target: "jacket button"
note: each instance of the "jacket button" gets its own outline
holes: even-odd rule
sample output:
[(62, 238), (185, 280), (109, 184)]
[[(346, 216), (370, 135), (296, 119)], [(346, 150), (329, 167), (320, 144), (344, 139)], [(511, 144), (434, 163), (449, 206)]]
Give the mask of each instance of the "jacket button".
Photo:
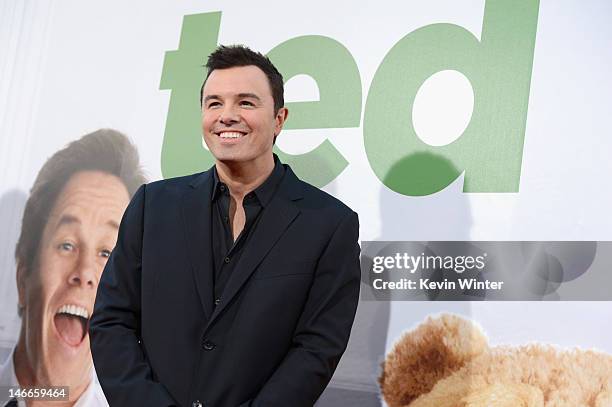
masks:
[(209, 351), (213, 350), (215, 348), (215, 344), (209, 341), (204, 341), (203, 346), (204, 350)]
[(221, 300), (222, 299), (219, 298), (215, 299), (214, 303), (215, 305), (219, 305), (221, 301)]
[(203, 404), (198, 400), (197, 400), (192, 403), (192, 407), (203, 407)]

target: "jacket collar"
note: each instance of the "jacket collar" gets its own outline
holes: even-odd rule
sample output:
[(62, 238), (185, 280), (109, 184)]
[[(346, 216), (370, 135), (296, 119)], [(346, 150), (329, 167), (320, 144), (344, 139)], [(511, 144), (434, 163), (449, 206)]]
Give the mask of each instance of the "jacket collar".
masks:
[[(303, 196), (303, 183), (295, 174), (289, 165), (280, 163), (285, 169), (283, 178), (280, 183), (277, 193), (279, 193), (287, 199), (293, 201), (301, 199)], [(202, 197), (210, 198), (213, 192), (214, 178), (214, 173), (215, 167), (213, 166), (205, 171), (194, 176), (194, 178), (188, 185), (193, 189), (202, 190)]]

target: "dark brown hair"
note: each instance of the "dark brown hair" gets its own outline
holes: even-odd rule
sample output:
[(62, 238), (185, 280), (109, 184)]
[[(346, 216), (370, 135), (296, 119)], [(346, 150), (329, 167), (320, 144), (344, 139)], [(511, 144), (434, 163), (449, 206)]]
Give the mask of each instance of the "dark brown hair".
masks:
[(245, 46), (241, 45), (221, 45), (209, 56), (206, 64), (207, 74), (200, 91), (200, 102), (202, 103), (204, 85), (212, 72), (217, 69), (226, 69), (234, 67), (240, 67), (253, 65), (262, 70), (266, 76), (269, 82), (274, 102), (274, 114), (278, 113), (279, 109), (284, 106), (284, 95), (283, 78), (281, 74), (273, 64), (268, 57)]

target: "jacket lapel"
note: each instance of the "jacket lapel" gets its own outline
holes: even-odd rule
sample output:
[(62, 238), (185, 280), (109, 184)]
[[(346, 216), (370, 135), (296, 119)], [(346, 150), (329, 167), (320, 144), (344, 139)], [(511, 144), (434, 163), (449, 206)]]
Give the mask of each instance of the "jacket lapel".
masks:
[(211, 236), (211, 203), (210, 199), (212, 190), (212, 168), (197, 177), (189, 186), (182, 199), (182, 211), (187, 251), (194, 275), (195, 286), (199, 295), (206, 319), (210, 319), (213, 309), (213, 272)]
[(206, 327), (207, 328), (213, 323), (216, 318), (231, 301), (274, 245), (280, 238), (284, 232), (300, 212), (292, 201), (301, 199), (301, 191), (300, 182), (288, 166), (285, 166), (286, 172), (274, 197), (263, 211), (253, 234), (249, 239), (249, 243), (229, 279), (222, 295), (222, 301), (215, 309)]

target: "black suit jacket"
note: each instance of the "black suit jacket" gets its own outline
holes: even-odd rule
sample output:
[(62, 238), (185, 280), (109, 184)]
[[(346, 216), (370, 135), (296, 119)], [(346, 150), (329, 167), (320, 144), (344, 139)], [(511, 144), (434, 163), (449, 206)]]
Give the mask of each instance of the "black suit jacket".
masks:
[(213, 181), (212, 169), (200, 174), (160, 181), (141, 186), (128, 206), (122, 220), (116, 245), (101, 277), (89, 330), (95, 369), (110, 406), (190, 406), (199, 403), (206, 407), (267, 406), (312, 406), (329, 381), (346, 346), (358, 301), (359, 277), (358, 215), (333, 197), (302, 181), (285, 165), (286, 172), (274, 197), (266, 207), (252, 236), (226, 286), (220, 304), (214, 305), (212, 281), (213, 271), (211, 251), (211, 193)]

